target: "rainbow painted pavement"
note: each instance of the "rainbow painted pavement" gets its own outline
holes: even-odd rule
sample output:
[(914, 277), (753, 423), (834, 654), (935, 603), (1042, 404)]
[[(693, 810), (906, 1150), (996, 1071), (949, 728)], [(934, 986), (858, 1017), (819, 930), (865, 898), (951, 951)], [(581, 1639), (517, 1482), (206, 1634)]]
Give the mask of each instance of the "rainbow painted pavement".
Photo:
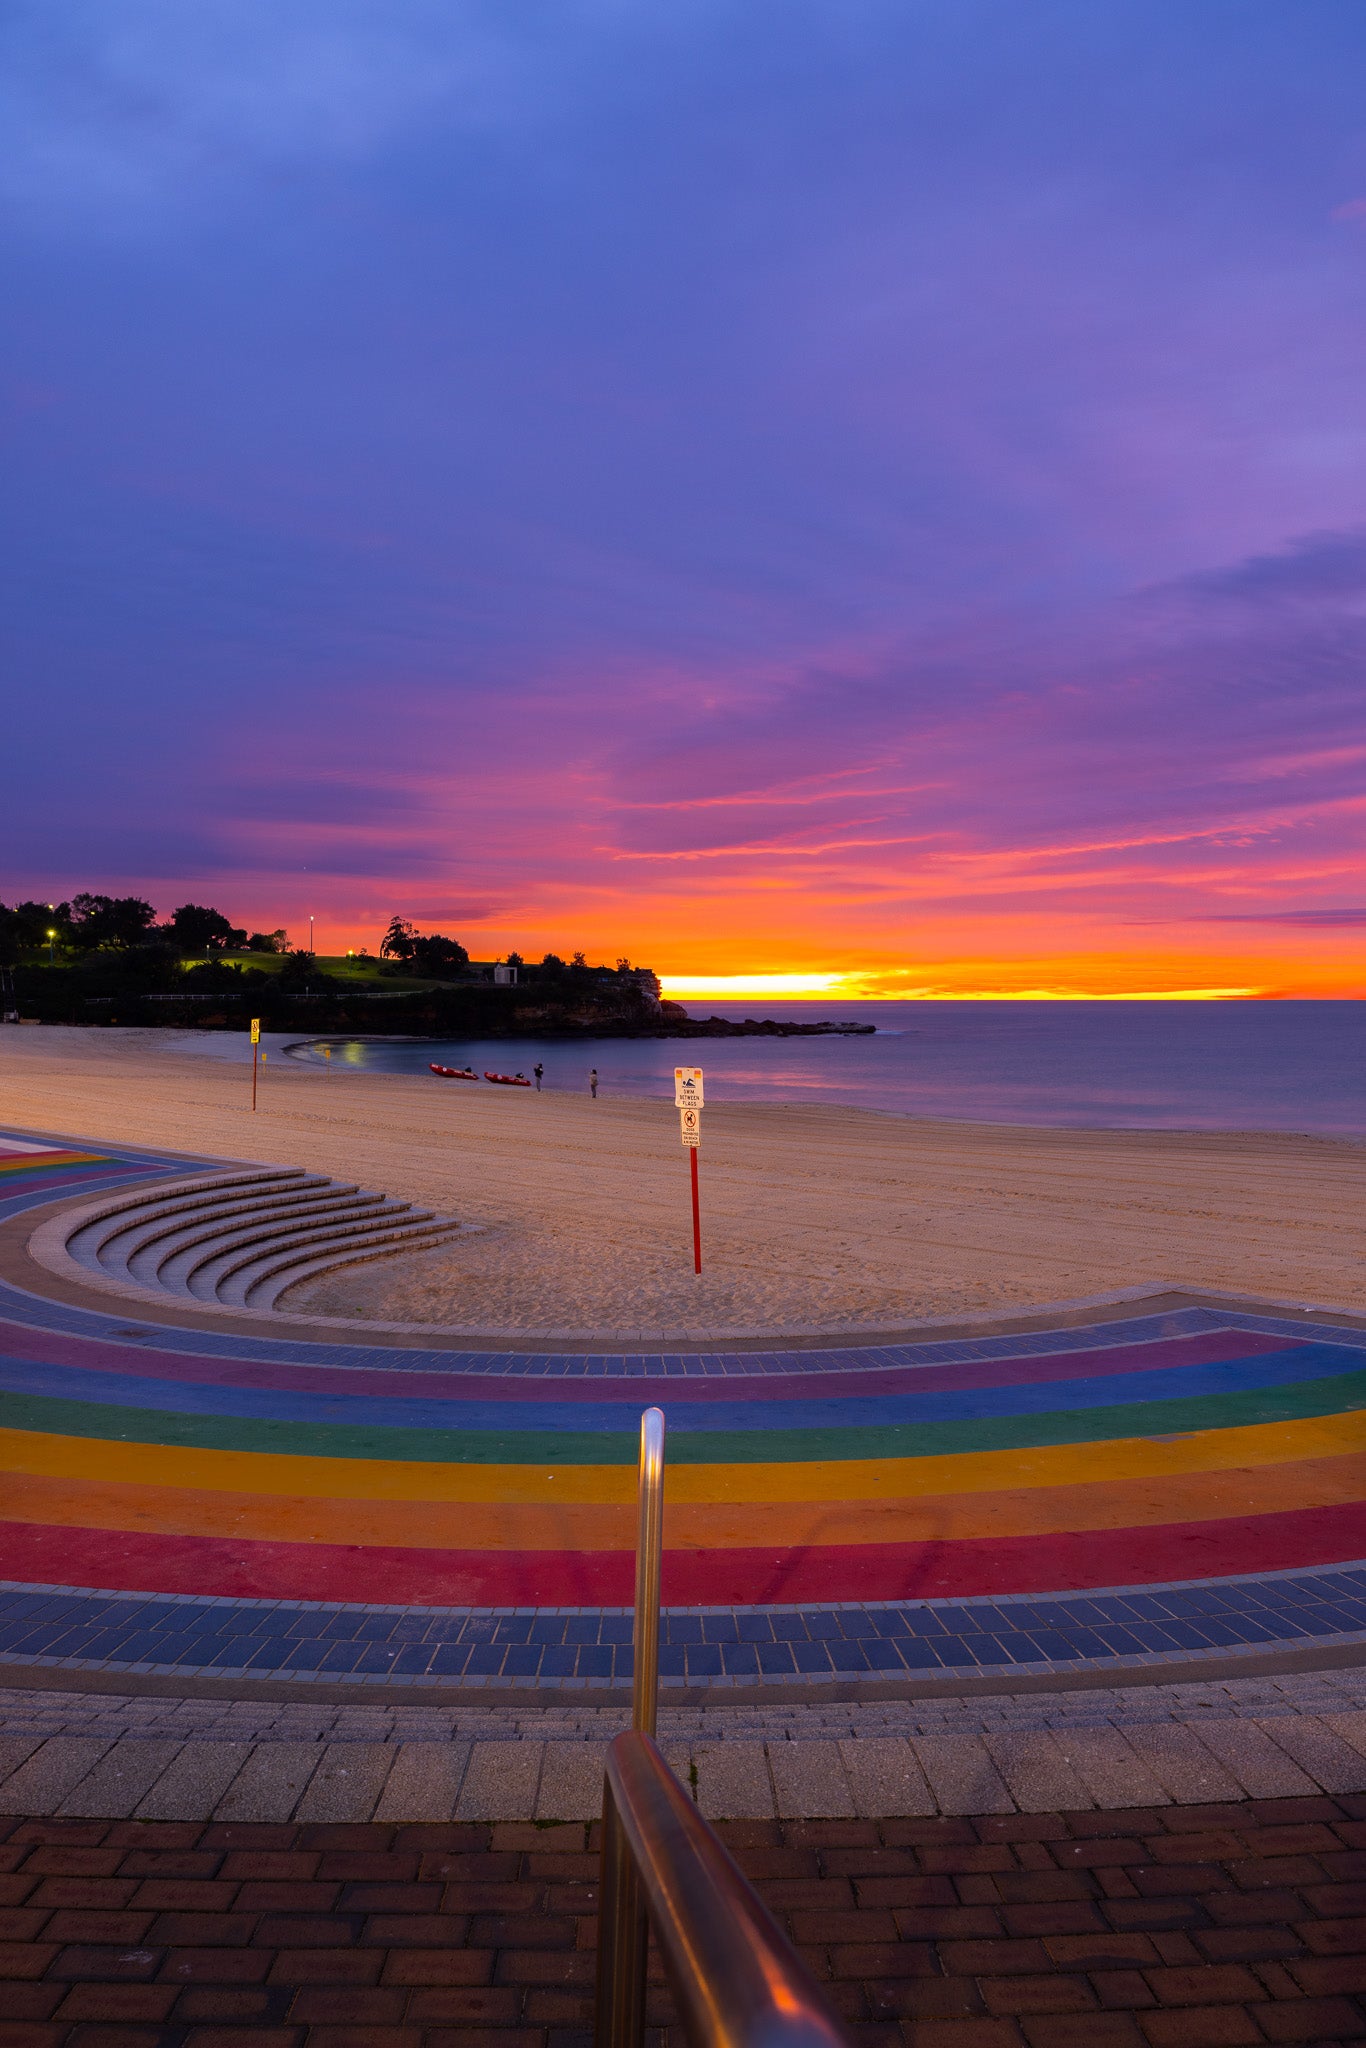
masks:
[[(0, 1660), (84, 1669), (572, 1686), (619, 1683), (628, 1671), (637, 1418), (654, 1401), (669, 1418), (665, 1680), (711, 1683), (1071, 1670), (1366, 1636), (1366, 1329), (1200, 1304), (1041, 1331), (813, 1349), (636, 1354), (407, 1348), (263, 1318), (150, 1320), (46, 1287), (35, 1267), (31, 1284), (0, 1284)], [(48, 1143), (16, 1133), (0, 1140), (0, 1221), (113, 1186), (192, 1172), (203, 1162)]]

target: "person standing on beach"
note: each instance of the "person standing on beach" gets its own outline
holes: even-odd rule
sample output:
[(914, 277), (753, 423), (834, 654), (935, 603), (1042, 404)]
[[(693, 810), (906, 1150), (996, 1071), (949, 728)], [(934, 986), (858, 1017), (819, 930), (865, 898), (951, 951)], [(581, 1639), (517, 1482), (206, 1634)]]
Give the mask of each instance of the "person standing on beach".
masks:
[(541, 1092), (543, 1071), (543, 1066), (539, 1061), (533, 1068), (535, 1083), (537, 1092)]
[(596, 1099), (598, 1088), (598, 1071), (595, 1067), (590, 1070), (589, 1082), (592, 1099)]

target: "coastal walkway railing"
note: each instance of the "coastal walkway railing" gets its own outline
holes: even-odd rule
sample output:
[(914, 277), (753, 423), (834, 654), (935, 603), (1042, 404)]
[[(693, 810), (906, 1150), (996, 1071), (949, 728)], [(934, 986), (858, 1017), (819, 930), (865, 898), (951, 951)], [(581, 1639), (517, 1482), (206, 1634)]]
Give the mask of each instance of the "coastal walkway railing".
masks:
[(595, 2048), (640, 2048), (644, 2033), (648, 1933), (653, 1931), (683, 2027), (692, 2048), (847, 2048), (848, 2038), (807, 1968), (668, 1767), (656, 1744), (665, 1421), (659, 1408), (642, 1415), (638, 1498), (632, 1727), (609, 1746), (604, 1783)]

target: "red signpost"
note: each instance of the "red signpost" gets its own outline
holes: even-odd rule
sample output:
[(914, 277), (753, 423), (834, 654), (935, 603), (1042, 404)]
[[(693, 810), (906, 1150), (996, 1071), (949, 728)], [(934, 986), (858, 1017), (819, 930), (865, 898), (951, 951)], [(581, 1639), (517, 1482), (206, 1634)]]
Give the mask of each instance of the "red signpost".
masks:
[(698, 1164), (698, 1147), (694, 1146), (690, 1149), (692, 1206), (695, 1273), (700, 1274), (702, 1270), (699, 1187)]
[(681, 1141), (690, 1151), (694, 1262), (694, 1272), (700, 1275), (702, 1270), (698, 1152), (700, 1145), (700, 1112), (703, 1105), (703, 1074), (701, 1069), (677, 1067), (675, 1071), (675, 1101), (680, 1113)]

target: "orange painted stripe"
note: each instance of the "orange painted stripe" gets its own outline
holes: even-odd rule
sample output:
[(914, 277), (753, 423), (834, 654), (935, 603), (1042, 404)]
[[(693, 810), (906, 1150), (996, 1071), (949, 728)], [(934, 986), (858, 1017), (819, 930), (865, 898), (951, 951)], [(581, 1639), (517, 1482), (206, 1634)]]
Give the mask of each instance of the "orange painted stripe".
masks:
[[(1331, 1507), (1366, 1500), (1366, 1452), (1271, 1466), (1043, 1488), (851, 1502), (702, 1503), (670, 1502), (666, 1507), (666, 1541), (675, 1549), (722, 1550), (972, 1541), (1160, 1525)], [(622, 1551), (634, 1544), (635, 1508), (608, 1504), (345, 1499), (300, 1495), (247, 1493), (12, 1473), (5, 1477), (5, 1513), (11, 1521), (269, 1541), (494, 1551)]]

